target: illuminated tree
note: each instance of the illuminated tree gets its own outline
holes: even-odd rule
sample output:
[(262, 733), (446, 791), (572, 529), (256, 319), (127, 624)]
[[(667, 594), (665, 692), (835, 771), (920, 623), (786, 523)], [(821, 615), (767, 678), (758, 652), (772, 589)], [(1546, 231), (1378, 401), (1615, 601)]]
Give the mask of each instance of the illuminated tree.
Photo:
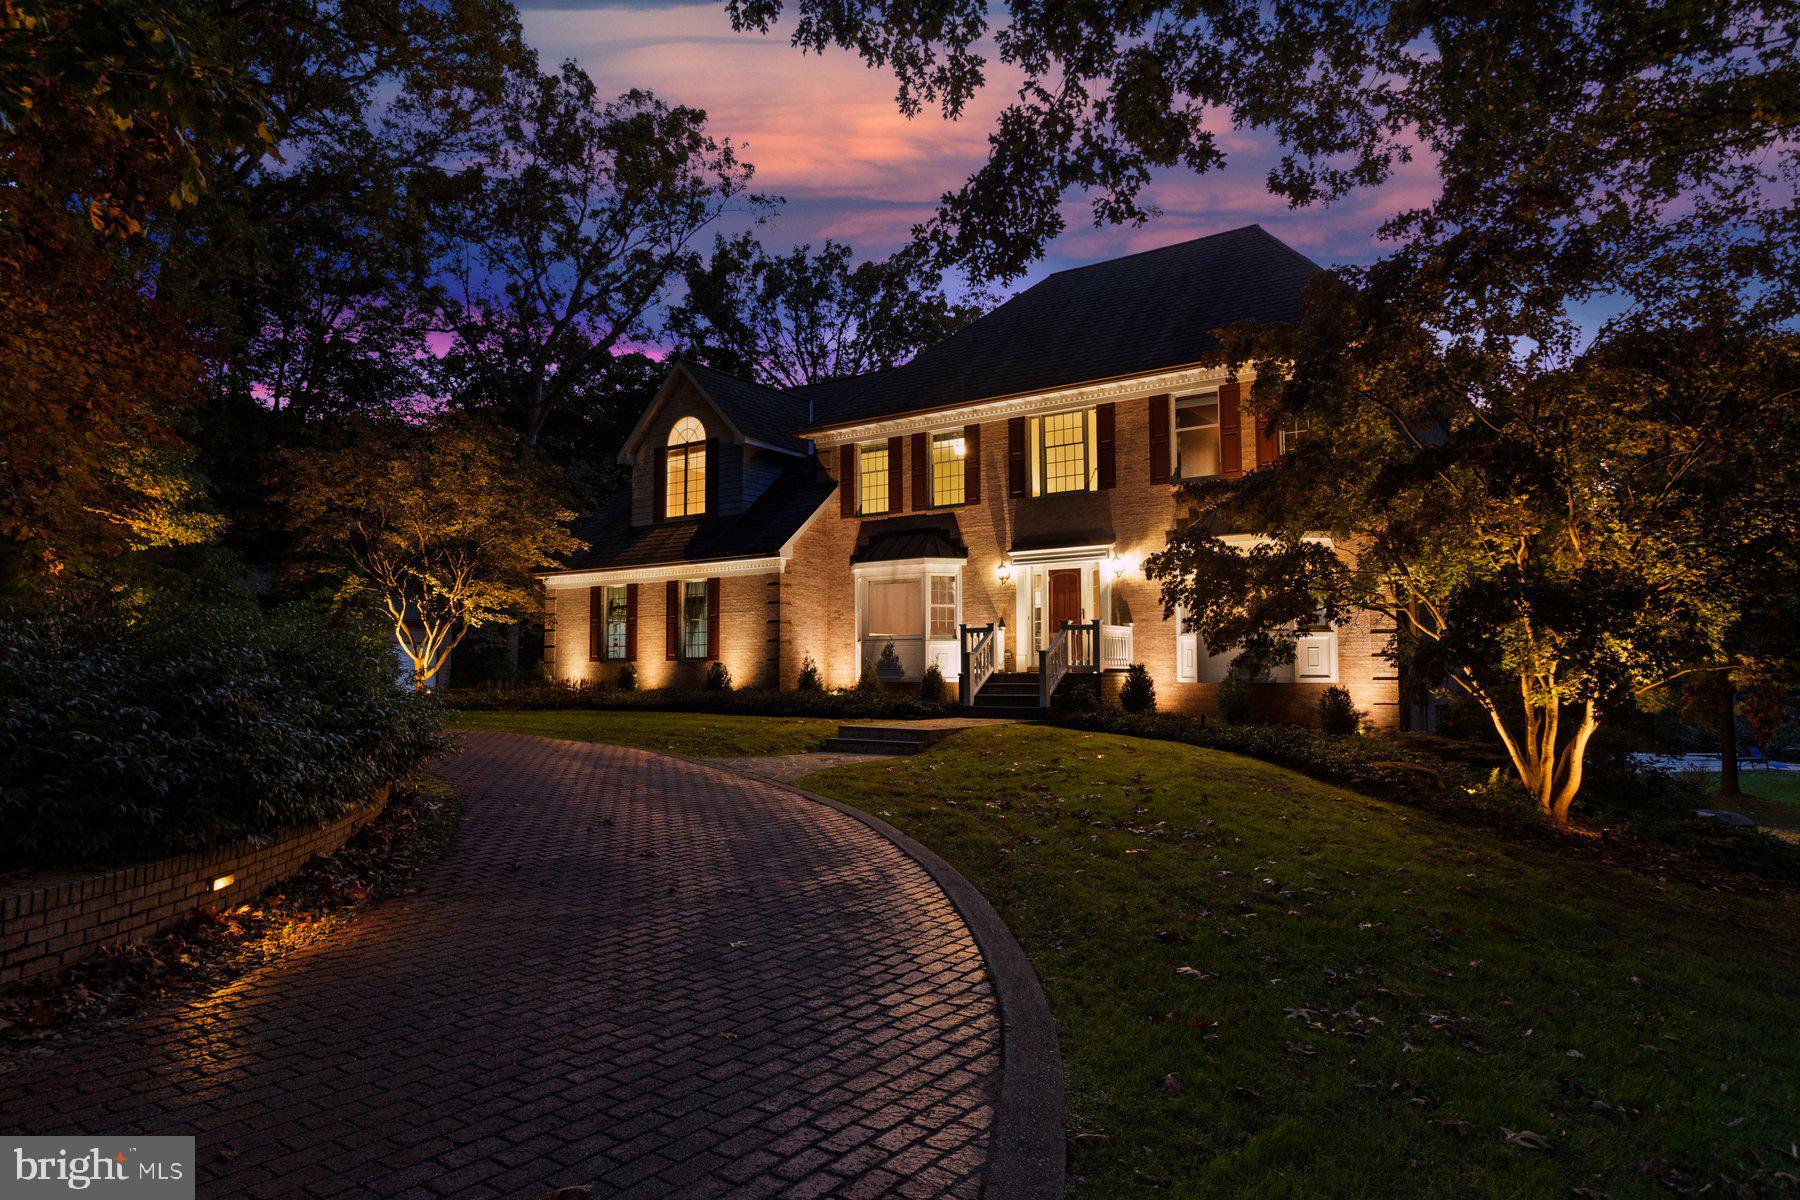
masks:
[(391, 621), (395, 642), (413, 665), (415, 685), (424, 688), (470, 629), (541, 611), (542, 591), (532, 572), (556, 561), (580, 546), (566, 531), (575, 514), (565, 508), (553, 467), (518, 460), (512, 436), (476, 418), (452, 415), (414, 424), (392, 419), (350, 422), (323, 447), (286, 451), (281, 460), (280, 493), (299, 551), (309, 556), (304, 569), (337, 582), (339, 599), (352, 603), (373, 601)]

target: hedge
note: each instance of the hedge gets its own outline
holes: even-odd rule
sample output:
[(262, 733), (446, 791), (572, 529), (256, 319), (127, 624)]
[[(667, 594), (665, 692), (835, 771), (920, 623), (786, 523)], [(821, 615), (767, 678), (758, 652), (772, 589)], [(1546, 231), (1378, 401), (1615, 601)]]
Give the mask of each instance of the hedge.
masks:
[(710, 712), (727, 714), (865, 719), (917, 719), (948, 715), (952, 706), (927, 702), (911, 695), (858, 689), (835, 692), (744, 687), (727, 691), (698, 688), (661, 688), (632, 691), (586, 684), (545, 684), (536, 686), (451, 691), (445, 695), (445, 704), (461, 710), (515, 711), (545, 709), (589, 709)]
[(443, 714), (433, 700), (398, 686), (393, 651), (372, 633), (330, 626), (313, 611), (292, 607), (267, 615), (245, 596), (238, 602), (167, 604), (138, 609), (108, 602), (73, 610), (0, 613), (0, 829), (0, 868), (141, 861), (334, 817), (367, 800), (379, 786), (405, 776), (442, 747)]

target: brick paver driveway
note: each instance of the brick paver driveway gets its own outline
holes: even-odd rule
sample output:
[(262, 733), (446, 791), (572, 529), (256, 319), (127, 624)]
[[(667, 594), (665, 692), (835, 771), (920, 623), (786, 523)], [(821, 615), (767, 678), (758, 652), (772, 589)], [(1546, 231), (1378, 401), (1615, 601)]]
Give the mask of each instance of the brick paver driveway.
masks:
[(769, 785), (634, 750), (481, 733), (445, 765), (471, 805), (455, 851), (425, 874), (422, 894), (384, 904), (344, 930), (203, 1000), (0, 1077), (0, 1127), (19, 1132), (197, 1133), (203, 1196), (335, 1195), (540, 1197), (555, 1186), (594, 1184), (594, 1197), (974, 1196), (980, 1189), (999, 1067), (997, 1008), (979, 955), (955, 909), (917, 864), (858, 821)]

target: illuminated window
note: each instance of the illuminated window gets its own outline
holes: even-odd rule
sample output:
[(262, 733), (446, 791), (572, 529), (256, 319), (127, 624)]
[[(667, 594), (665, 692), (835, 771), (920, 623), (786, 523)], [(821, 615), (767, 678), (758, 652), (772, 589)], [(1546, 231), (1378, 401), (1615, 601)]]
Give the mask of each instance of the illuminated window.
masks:
[(950, 506), (963, 504), (965, 498), (965, 473), (967, 449), (965, 439), (961, 433), (936, 434), (931, 441), (931, 493), (933, 506)]
[(667, 457), (665, 511), (671, 517), (704, 515), (706, 500), (706, 464), (705, 429), (694, 417), (684, 417), (674, 424), (669, 436)]
[(1049, 494), (1086, 490), (1088, 486), (1087, 431), (1087, 410), (1074, 411), (1042, 417), (1041, 430), (1043, 494)]
[(603, 658), (622, 661), (627, 655), (627, 621), (628, 615), (627, 588), (622, 585), (607, 587), (605, 592)]
[(705, 659), (708, 653), (708, 609), (707, 586), (705, 581), (689, 581), (684, 584), (682, 617), (683, 623), (682, 657), (689, 659)]
[(1307, 433), (1306, 427), (1297, 419), (1290, 419), (1283, 425), (1278, 434), (1280, 453), (1286, 454), (1297, 445)]
[(949, 575), (935, 575), (930, 577), (929, 636), (934, 639), (949, 639), (956, 636), (956, 577)]
[(860, 515), (878, 515), (887, 513), (890, 507), (888, 446), (884, 443), (861, 447), (858, 457)]
[(1176, 475), (1182, 479), (1192, 479), (1219, 474), (1220, 440), (1217, 392), (1178, 398), (1175, 409)]

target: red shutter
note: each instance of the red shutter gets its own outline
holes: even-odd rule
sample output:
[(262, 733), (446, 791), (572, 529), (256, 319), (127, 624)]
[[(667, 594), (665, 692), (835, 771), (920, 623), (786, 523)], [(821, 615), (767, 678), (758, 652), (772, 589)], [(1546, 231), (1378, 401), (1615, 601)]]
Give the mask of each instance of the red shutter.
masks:
[(667, 513), (667, 463), (668, 447), (657, 447), (654, 452), (653, 486), (654, 490), (652, 509), (653, 519), (657, 521), (665, 520)]
[(838, 479), (841, 516), (848, 518), (856, 515), (856, 447), (851, 444), (844, 444), (840, 449)]
[(1096, 431), (1098, 488), (1110, 489), (1116, 486), (1115, 422), (1115, 406), (1111, 402), (1098, 404), (1096, 408)]
[(1012, 497), (1023, 497), (1026, 491), (1025, 436), (1025, 417), (1015, 417), (1008, 420), (1008, 494)]
[(590, 587), (589, 640), (589, 661), (598, 661), (602, 658), (603, 640), (605, 593), (604, 587)]
[(638, 588), (638, 583), (627, 583), (626, 588), (626, 638), (625, 657), (627, 661), (635, 662), (637, 657)]
[(669, 580), (666, 584), (665, 594), (666, 614), (666, 643), (667, 659), (672, 660), (680, 658), (680, 612), (681, 590), (679, 581)]
[(1228, 479), (1242, 476), (1241, 416), (1239, 402), (1239, 385), (1233, 381), (1220, 384), (1218, 395), (1218, 406), (1220, 433), (1220, 474)]
[(905, 466), (904, 461), (904, 439), (895, 435), (888, 440), (889, 490), (889, 513), (899, 513), (904, 511)]
[(1170, 395), (1154, 395), (1148, 401), (1149, 443), (1149, 478), (1152, 483), (1168, 483), (1171, 478), (1170, 437), (1171, 433)]
[(1257, 466), (1264, 466), (1273, 463), (1279, 455), (1279, 440), (1274, 425), (1274, 417), (1256, 419), (1256, 448)]
[(915, 511), (922, 511), (930, 507), (932, 499), (930, 487), (927, 434), (914, 434), (911, 440), (912, 466), (913, 507)]
[(720, 658), (720, 613), (721, 580), (717, 577), (711, 577), (706, 580), (707, 614), (707, 659), (715, 661)]
[(708, 438), (705, 443), (705, 507), (704, 511), (706, 515), (717, 515), (718, 511), (720, 484), (719, 468), (720, 458), (720, 444), (718, 438)]
[(981, 468), (980, 457), (981, 425), (971, 423), (964, 428), (965, 456), (965, 502), (972, 504), (979, 503), (981, 498)]

